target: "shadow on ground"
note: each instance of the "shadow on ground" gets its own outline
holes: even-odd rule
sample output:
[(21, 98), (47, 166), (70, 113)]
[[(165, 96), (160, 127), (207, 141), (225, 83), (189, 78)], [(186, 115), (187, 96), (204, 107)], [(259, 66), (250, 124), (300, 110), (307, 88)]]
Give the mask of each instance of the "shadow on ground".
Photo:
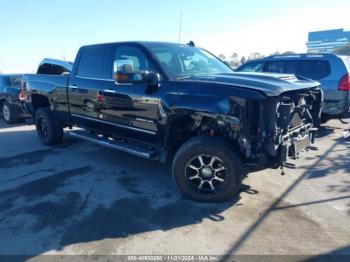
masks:
[[(53, 250), (61, 250), (68, 245), (72, 244), (83, 243), (109, 238), (116, 239), (116, 243), (136, 234), (158, 230), (165, 231), (199, 223), (206, 219), (219, 223), (225, 219), (222, 213), (236, 204), (239, 197), (227, 203), (219, 204), (206, 204), (196, 203), (183, 199), (172, 183), (171, 166), (148, 161), (90, 144), (72, 139), (66, 139), (66, 143), (62, 146), (36, 150), (9, 157), (0, 157), (0, 177), (1, 181), (0, 190), (0, 254), (11, 254), (36, 255)], [(250, 194), (257, 194), (258, 192), (245, 185), (242, 190)], [(13, 139), (19, 134), (14, 132)]]

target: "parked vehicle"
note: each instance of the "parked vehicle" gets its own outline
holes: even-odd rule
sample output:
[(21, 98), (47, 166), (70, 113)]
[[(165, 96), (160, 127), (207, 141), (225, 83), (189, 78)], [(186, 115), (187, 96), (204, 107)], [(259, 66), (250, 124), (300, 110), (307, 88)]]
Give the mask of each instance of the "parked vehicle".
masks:
[(331, 118), (348, 117), (350, 105), (350, 57), (333, 55), (335, 54), (305, 54), (285, 55), (271, 56), (264, 59), (249, 61), (237, 68), (236, 72), (261, 72), (284, 73), (293, 74), (315, 80), (320, 82), (324, 93), (324, 100), (323, 113), (326, 119)]
[[(37, 74), (44, 75), (68, 75), (71, 71), (74, 63), (70, 62), (56, 59), (48, 58), (44, 58), (40, 63), (37, 70)], [(32, 110), (27, 107), (27, 103), (22, 103), (23, 108), (26, 113), (31, 114), (32, 114)], [(26, 100), (26, 98), (24, 92), (19, 93), (19, 98), (22, 102)], [(22, 86), (26, 87), (26, 81), (22, 79)]]
[(22, 75), (0, 75), (0, 103), (1, 113), (5, 122), (9, 124), (13, 124), (19, 122), (23, 119), (30, 116), (23, 111), (21, 102), (18, 97), (21, 91), (21, 83)]
[(26, 100), (34, 115), (34, 119), (39, 137), (45, 145), (54, 145), (62, 142), (63, 128), (77, 126), (83, 129), (69, 132), (72, 136), (113, 148), (138, 156), (163, 162), (173, 158), (172, 171), (176, 184), (186, 197), (198, 201), (225, 201), (236, 195), (239, 191), (242, 179), (249, 167), (260, 168), (277, 168), (283, 165), (288, 157), (295, 157), (313, 141), (314, 133), (320, 121), (322, 94), (318, 83), (310, 80), (299, 79), (292, 75), (235, 73), (220, 60), (205, 50), (192, 46), (179, 44), (152, 42), (124, 42), (80, 47), (70, 75), (24, 75), (27, 85), (23, 88)]

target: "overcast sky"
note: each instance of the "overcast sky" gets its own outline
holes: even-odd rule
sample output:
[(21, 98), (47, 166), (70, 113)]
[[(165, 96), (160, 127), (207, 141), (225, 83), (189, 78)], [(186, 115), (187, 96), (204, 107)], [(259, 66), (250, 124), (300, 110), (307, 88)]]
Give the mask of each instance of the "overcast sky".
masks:
[(53, 0), (49, 1), (45, 0), (0, 0), (0, 72), (30, 72), (35, 71), (38, 63), (45, 57), (73, 60), (79, 47), (86, 44), (132, 40), (178, 41), (180, 14), (183, 10), (183, 19), (181, 41), (185, 43), (192, 39), (198, 46), (206, 48), (217, 55), (221, 53), (228, 55), (233, 52), (243, 56), (256, 51), (266, 55), (276, 51), (288, 51), (305, 52), (308, 32), (313, 31), (337, 28), (350, 29), (350, 0), (344, 0), (244, 0), (178, 0), (174, 1), (156, 0)]

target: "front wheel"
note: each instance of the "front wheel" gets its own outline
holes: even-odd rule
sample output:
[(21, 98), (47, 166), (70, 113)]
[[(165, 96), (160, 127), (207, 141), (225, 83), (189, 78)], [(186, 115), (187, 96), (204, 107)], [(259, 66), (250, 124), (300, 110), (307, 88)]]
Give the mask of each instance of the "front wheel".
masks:
[(52, 111), (48, 108), (39, 108), (36, 113), (35, 116), (35, 123), (37, 132), (39, 137), (43, 144), (51, 146), (56, 145), (61, 143), (63, 139), (63, 129), (61, 125), (55, 117), (55, 116)]
[(185, 143), (177, 152), (173, 162), (173, 176), (177, 186), (186, 198), (197, 201), (204, 202), (222, 202), (230, 200), (238, 194), (240, 190), (243, 174), (241, 162), (229, 144), (223, 140), (217, 138), (201, 137), (196, 137)]

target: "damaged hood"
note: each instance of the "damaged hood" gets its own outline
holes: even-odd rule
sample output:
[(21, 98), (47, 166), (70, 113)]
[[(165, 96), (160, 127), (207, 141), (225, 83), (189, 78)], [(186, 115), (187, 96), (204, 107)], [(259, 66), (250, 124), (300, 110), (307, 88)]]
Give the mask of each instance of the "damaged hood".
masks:
[(304, 78), (297, 77), (293, 75), (287, 74), (279, 74), (257, 73), (232, 73), (228, 74), (221, 74), (210, 76), (191, 76), (187, 78), (180, 80), (182, 81), (197, 82), (210, 83), (230, 86), (233, 87), (245, 88), (259, 91), (268, 96), (278, 96), (285, 92), (299, 90), (308, 89), (320, 86), (318, 82)]

